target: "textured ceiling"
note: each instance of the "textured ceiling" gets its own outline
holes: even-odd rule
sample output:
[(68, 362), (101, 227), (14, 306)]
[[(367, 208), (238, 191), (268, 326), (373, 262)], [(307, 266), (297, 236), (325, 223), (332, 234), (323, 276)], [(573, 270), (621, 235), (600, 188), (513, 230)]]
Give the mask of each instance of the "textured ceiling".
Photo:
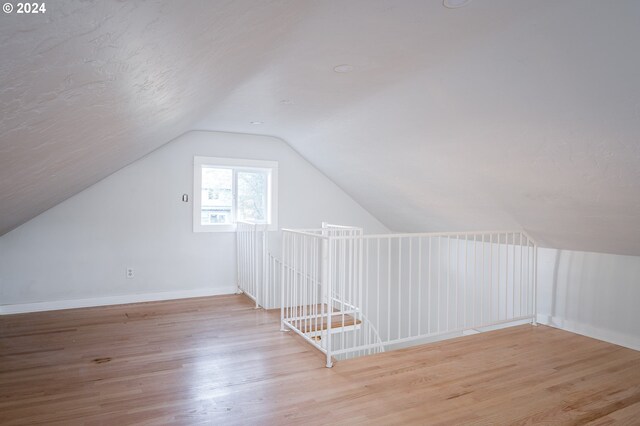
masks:
[(305, 8), (302, 4), (290, 11), (285, 3), (226, 1), (61, 1), (47, 2), (46, 14), (34, 15), (0, 14), (0, 235), (17, 226), (144, 155), (191, 129), (196, 121), (226, 98), (233, 89), (269, 64), (268, 50), (279, 42)]
[[(0, 234), (7, 231), (191, 128), (270, 134), (282, 137), (394, 231), (525, 228), (545, 246), (640, 255), (640, 54), (640, 1), (589, 1), (537, 2), (526, 0), (475, 0), (462, 9), (445, 9), (440, 1), (293, 1), (285, 2), (252, 1), (56, 2), (41, 16), (0, 15)], [(352, 73), (336, 74), (332, 67), (346, 63), (355, 67)]]

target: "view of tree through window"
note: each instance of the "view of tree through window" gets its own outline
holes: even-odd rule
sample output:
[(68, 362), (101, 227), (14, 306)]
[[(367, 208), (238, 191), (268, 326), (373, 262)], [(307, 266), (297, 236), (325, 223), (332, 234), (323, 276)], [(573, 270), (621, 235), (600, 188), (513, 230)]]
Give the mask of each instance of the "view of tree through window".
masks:
[(237, 174), (237, 188), (238, 194), (237, 201), (238, 205), (237, 210), (237, 214), (238, 220), (242, 220), (263, 223), (267, 220), (266, 214), (267, 202), (267, 174), (263, 172), (252, 172), (239, 171)]

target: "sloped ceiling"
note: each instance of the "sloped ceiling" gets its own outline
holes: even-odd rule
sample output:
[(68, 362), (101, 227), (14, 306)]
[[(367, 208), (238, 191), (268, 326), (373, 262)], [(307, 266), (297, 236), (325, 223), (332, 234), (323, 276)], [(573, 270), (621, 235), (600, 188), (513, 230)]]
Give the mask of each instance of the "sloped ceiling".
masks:
[[(640, 2), (492, 0), (474, 0), (461, 9), (450, 10), (437, 0), (407, 1), (255, 1), (55, 2), (43, 16), (0, 15), (0, 233), (9, 230), (191, 128), (269, 134), (282, 137), (394, 231), (463, 230), (525, 228), (543, 245), (561, 248), (640, 255), (640, 79)], [(335, 74), (334, 66), (349, 63), (354, 71)]]
[(203, 116), (270, 61), (268, 53), (290, 30), (306, 7), (303, 3), (291, 9), (287, 3), (227, 1), (56, 1), (46, 2), (47, 12), (35, 15), (0, 14), (0, 235), (8, 231), (189, 130)]

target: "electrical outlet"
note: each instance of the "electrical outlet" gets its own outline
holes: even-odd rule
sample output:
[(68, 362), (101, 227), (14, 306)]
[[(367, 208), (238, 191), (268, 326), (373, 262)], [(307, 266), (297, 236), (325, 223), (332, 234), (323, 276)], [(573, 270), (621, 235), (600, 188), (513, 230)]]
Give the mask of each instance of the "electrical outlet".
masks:
[(126, 268), (126, 278), (129, 279), (133, 279), (134, 277), (134, 272), (133, 268)]

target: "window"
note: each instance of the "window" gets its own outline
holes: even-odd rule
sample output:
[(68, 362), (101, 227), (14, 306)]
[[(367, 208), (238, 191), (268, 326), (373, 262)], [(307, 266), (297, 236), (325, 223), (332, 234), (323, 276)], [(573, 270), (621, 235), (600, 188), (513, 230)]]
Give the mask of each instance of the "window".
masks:
[(225, 231), (234, 231), (236, 221), (244, 221), (268, 224), (270, 229), (277, 230), (277, 179), (278, 163), (273, 161), (249, 160), (222, 158), (200, 157), (195, 156), (194, 161), (194, 232)]

